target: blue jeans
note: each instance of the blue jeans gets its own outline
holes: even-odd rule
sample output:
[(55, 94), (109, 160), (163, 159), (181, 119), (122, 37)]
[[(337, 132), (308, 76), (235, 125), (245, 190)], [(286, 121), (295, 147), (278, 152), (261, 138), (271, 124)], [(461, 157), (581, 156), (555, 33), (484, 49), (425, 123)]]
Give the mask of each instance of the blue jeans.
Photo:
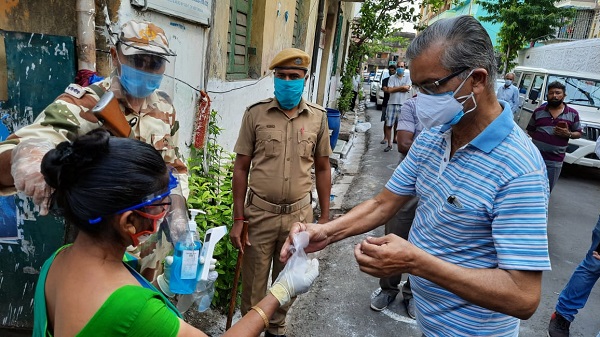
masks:
[(560, 294), (556, 308), (556, 312), (572, 323), (579, 309), (584, 307), (593, 287), (600, 276), (600, 260), (596, 259), (591, 255), (600, 242), (600, 217), (593, 231), (592, 244), (584, 259), (575, 270), (567, 284)]

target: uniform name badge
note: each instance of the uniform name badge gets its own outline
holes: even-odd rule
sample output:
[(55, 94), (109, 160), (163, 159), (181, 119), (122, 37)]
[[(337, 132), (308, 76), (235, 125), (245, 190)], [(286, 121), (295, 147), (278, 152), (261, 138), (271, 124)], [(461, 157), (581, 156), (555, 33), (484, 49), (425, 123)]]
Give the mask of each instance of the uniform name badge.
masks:
[(81, 98), (86, 92), (84, 88), (79, 85), (72, 83), (65, 89), (65, 93), (66, 93), (77, 98)]

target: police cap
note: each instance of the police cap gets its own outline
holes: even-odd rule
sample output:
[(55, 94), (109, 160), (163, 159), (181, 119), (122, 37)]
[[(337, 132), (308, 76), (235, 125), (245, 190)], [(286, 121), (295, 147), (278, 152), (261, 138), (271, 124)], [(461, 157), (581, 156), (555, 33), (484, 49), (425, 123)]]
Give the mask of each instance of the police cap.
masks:
[(295, 48), (288, 48), (279, 52), (274, 58), (270, 64), (269, 69), (272, 70), (276, 68), (283, 69), (299, 69), (303, 70), (308, 71), (308, 67), (310, 63), (310, 56), (305, 52), (299, 49)]

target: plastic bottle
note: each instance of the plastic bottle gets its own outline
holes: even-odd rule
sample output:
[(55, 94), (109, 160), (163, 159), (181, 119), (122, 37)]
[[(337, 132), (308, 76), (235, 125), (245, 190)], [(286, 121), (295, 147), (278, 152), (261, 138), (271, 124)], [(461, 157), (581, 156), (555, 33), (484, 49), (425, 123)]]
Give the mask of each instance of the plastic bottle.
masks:
[(214, 296), (215, 290), (215, 282), (219, 274), (215, 271), (210, 271), (208, 277), (208, 281), (199, 281), (197, 288), (197, 298), (195, 302), (198, 306), (197, 309), (200, 313), (210, 309), (211, 304)]
[(175, 252), (173, 258), (173, 264), (171, 265), (169, 285), (171, 292), (178, 294), (190, 294), (194, 292), (199, 274), (200, 270), (199, 265), (199, 256), (202, 245), (196, 232), (197, 225), (195, 221), (196, 214), (205, 212), (200, 210), (190, 209), (191, 217), (188, 223), (188, 228), (184, 237), (175, 244)]

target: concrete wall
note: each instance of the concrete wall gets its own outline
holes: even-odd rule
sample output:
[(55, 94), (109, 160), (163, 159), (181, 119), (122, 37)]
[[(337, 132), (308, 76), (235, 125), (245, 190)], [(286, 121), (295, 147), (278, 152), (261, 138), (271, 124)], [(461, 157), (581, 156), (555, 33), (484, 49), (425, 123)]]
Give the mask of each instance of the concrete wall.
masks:
[[(215, 23), (210, 33), (211, 37), (210, 43), (207, 90), (212, 100), (212, 108), (216, 110), (221, 117), (219, 125), (224, 129), (219, 139), (219, 143), (227, 150), (232, 151), (238, 134), (242, 116), (247, 106), (266, 98), (273, 97), (273, 76), (268, 67), (274, 56), (284, 48), (292, 47), (294, 25), (295, 5), (295, 0), (254, 0), (252, 9), (250, 46), (256, 48), (257, 54), (249, 56), (249, 78), (242, 80), (226, 80), (227, 58), (227, 43), (229, 27), (229, 1), (215, 1)], [(318, 0), (304, 1), (300, 9), (301, 15), (301, 32), (300, 43), (304, 46), (303, 50), (312, 56), (312, 52), (317, 14)]]
[(4, 30), (70, 36), (76, 36), (76, 22), (75, 1), (71, 0), (56, 0), (52, 1), (44, 0), (6, 0), (0, 2), (0, 29)]
[(519, 65), (533, 67), (537, 67), (560, 70), (588, 72), (600, 73), (600, 39), (589, 39), (570, 42), (552, 44), (544, 46), (526, 49), (519, 52)]

